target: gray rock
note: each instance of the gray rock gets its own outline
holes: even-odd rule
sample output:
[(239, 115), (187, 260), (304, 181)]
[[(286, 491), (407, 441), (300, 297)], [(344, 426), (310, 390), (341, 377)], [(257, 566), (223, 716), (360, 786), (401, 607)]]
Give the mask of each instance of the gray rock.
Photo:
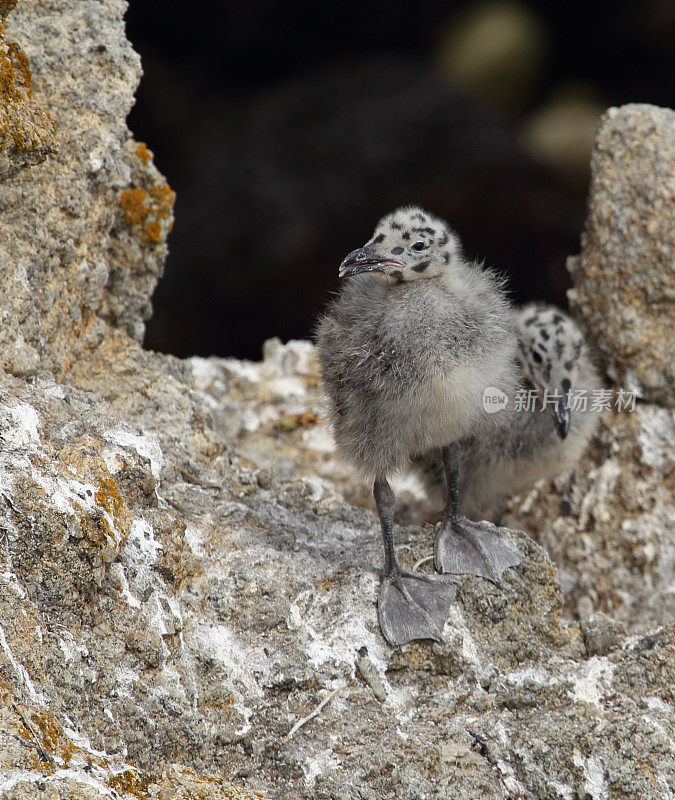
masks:
[(2, 80), (0, 86), (0, 181), (7, 179), (26, 167), (41, 163), (55, 149), (54, 126), (48, 114), (33, 101), (32, 77), (29, 60), (17, 42), (6, 39), (4, 26), (7, 14), (16, 4), (16, 0), (9, 0), (0, 5), (0, 55)]
[(675, 437), (675, 420), (672, 410), (647, 403), (638, 403), (634, 412), (610, 410), (603, 414), (596, 434), (586, 454), (576, 469), (551, 481), (539, 481), (529, 492), (511, 499), (503, 521), (529, 531), (547, 551), (565, 577), (566, 608), (569, 615), (583, 617), (599, 612), (609, 615), (635, 633), (672, 622), (675, 612), (675, 598), (672, 591), (675, 563), (672, 534), (675, 524), (675, 479), (672, 467), (672, 443)]
[[(142, 351), (137, 338), (162, 261), (164, 243), (144, 243), (143, 195), (123, 195), (160, 181), (122, 125), (137, 77), (137, 61), (123, 35), (121, 2), (68, 0), (64, 3), (23, 4), (7, 19), (26, 51), (60, 137), (59, 156), (11, 177), (3, 186), (0, 244), (4, 249), (0, 356), (7, 367), (0, 379), (0, 792), (7, 798), (154, 798), (295, 798), (343, 800), (540, 797), (666, 797), (673, 786), (673, 627), (629, 637), (608, 624), (579, 624), (566, 614), (557, 570), (543, 549), (522, 533), (512, 532), (526, 558), (499, 586), (466, 577), (445, 626), (445, 644), (416, 643), (394, 650), (385, 644), (376, 625), (375, 600), (379, 566), (379, 530), (373, 510), (353, 503), (367, 492), (335, 455), (323, 420), (315, 354), (309, 342), (269, 343), (259, 365), (227, 359), (178, 359)], [(647, 406), (638, 414), (623, 417), (601, 435), (596, 464), (578, 482), (579, 525), (598, 519), (634, 536), (647, 529), (658, 543), (667, 503), (663, 409)], [(435, 527), (422, 523), (401, 527), (400, 560), (410, 567), (431, 549)], [(631, 593), (646, 574), (660, 600), (666, 562), (651, 563), (648, 551), (621, 574)], [(619, 569), (611, 541), (597, 532), (600, 553)], [(656, 491), (654, 502), (635, 500), (635, 487)], [(416, 486), (403, 484), (401, 497), (415, 498)], [(16, 249), (8, 250), (11, 224), (16, 225)]]
[(605, 656), (623, 640), (626, 634), (625, 626), (601, 613), (581, 619), (580, 625), (589, 656)]
[(614, 382), (629, 389), (637, 389), (643, 398), (672, 408), (674, 383), (672, 338), (673, 302), (675, 295), (675, 227), (673, 223), (675, 168), (675, 111), (647, 105), (628, 105), (621, 108), (610, 108), (602, 117), (596, 138), (591, 164), (592, 175), (588, 211), (580, 256), (567, 262), (575, 284), (569, 295), (571, 306), (588, 326), (605, 361), (608, 374)]
[[(166, 250), (165, 241), (172, 219), (173, 194), (152, 164), (150, 151), (132, 140), (125, 121), (141, 71), (139, 59), (124, 36), (123, 0), (66, 0), (62, 2), (20, 3), (5, 20), (5, 38), (19, 43), (32, 73), (32, 96), (23, 103), (3, 104), (0, 113), (0, 174), (7, 149), (2, 143), (3, 114), (21, 114), (9, 125), (30, 125), (30, 164), (43, 159), (52, 148), (52, 122), (58, 154), (0, 184), (0, 282), (2, 286), (0, 344), (3, 370), (26, 377), (41, 369), (62, 377), (81, 351), (98, 345), (110, 330), (122, 329), (140, 342), (151, 309), (150, 296), (163, 267)], [(25, 157), (18, 151), (13, 163)], [(48, 109), (50, 119), (39, 108)]]

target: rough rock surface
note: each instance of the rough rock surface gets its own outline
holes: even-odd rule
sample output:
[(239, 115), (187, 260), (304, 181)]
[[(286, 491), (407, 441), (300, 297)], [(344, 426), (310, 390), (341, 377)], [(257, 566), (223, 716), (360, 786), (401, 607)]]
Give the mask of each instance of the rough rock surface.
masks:
[(32, 72), (32, 103), (49, 110), (58, 151), (39, 166), (24, 170), (0, 186), (0, 282), (4, 293), (0, 322), (0, 367), (13, 374), (28, 377), (43, 369), (62, 377), (83, 349), (98, 345), (110, 329), (122, 328), (140, 342), (151, 309), (150, 296), (161, 273), (166, 252), (165, 241), (172, 219), (173, 194), (153, 165), (147, 147), (132, 140), (125, 122), (141, 72), (139, 59), (124, 36), (123, 12), (127, 5), (121, 0), (23, 0), (4, 20), (6, 40), (18, 42), (27, 59), (24, 66)]
[(675, 111), (646, 105), (628, 105), (619, 109), (611, 108), (603, 116), (597, 134), (591, 163), (592, 175), (588, 212), (580, 256), (570, 260), (568, 266), (574, 278), (574, 289), (568, 294), (572, 307), (587, 322), (605, 362), (609, 377), (618, 384), (637, 389), (643, 398), (672, 407), (675, 403), (672, 388), (675, 382), (672, 329), (675, 289)]
[[(674, 733), (675, 629), (641, 630), (665, 613), (638, 593), (629, 608), (643, 623), (627, 636), (621, 624), (598, 612), (578, 621), (565, 608), (558, 572), (544, 550), (523, 533), (512, 532), (526, 558), (499, 586), (465, 577), (446, 624), (444, 645), (420, 643), (389, 649), (377, 629), (375, 602), (381, 556), (377, 520), (371, 509), (350, 503), (366, 492), (334, 454), (321, 415), (315, 354), (308, 342), (269, 342), (260, 365), (225, 359), (178, 359), (142, 351), (137, 336), (161, 262), (163, 243), (144, 243), (146, 196), (130, 193), (156, 178), (142, 149), (129, 142), (123, 121), (137, 75), (137, 63), (122, 35), (121, 4), (114, 0), (23, 3), (11, 16), (54, 114), (60, 155), (7, 180), (1, 231), (10, 212), (17, 227), (17, 250), (4, 252), (0, 278), (13, 290), (1, 294), (0, 400), (0, 796), (11, 798), (161, 798), (314, 798), (328, 800), (527, 798), (665, 798), (675, 790)], [(647, 530), (645, 557), (632, 561), (602, 538), (600, 570), (636, 589), (640, 576), (651, 575), (656, 593), (667, 576), (661, 522), (667, 510), (663, 409), (648, 405), (604, 428), (576, 486), (580, 526), (619, 525), (627, 543)], [(431, 553), (434, 526), (422, 523), (401, 527), (397, 547), (408, 567)], [(542, 521), (541, 538), (556, 524), (546, 515), (560, 500), (542, 487), (527, 521)], [(81, 140), (107, 144), (93, 171), (83, 165)], [(79, 283), (72, 271), (80, 244), (86, 261)], [(641, 500), (630, 493), (636, 486), (655, 495)], [(62, 193), (70, 182), (74, 193), (67, 207)], [(93, 129), (74, 121), (93, 114)], [(100, 69), (95, 92), (91, 65)], [(49, 192), (54, 206), (38, 205)]]
[[(582, 625), (564, 621), (557, 572), (542, 550), (522, 534), (515, 534), (527, 558), (499, 587), (467, 577), (446, 626), (446, 644), (387, 648), (376, 627), (375, 602), (380, 554), (375, 514), (343, 502), (329, 482), (308, 468), (301, 478), (246, 463), (212, 419), (223, 376), (248, 373), (253, 428), (256, 388), (271, 399), (267, 436), (282, 462), (294, 445), (324, 427), (294, 413), (314, 389), (306, 378), (312, 350), (305, 342), (269, 347), (266, 366), (198, 359), (186, 362), (147, 353), (121, 334), (82, 364), (77, 383), (91, 382), (87, 390), (42, 379), (29, 383), (7, 375), (0, 380), (2, 553), (0, 588), (0, 673), (8, 723), (0, 728), (0, 783), (16, 798), (33, 797), (34, 786), (50, 787), (56, 797), (96, 797), (113, 788), (123, 797), (177, 796), (194, 773), (220, 774), (277, 798), (612, 797), (665, 797), (672, 781), (673, 629), (628, 638), (600, 616)], [(408, 566), (431, 551), (434, 529), (427, 525), (404, 528), (398, 540), (401, 557)], [(204, 797), (219, 797), (207, 782)], [(269, 381), (255, 381), (263, 368)]]
[(5, 18), (18, 0), (6, 0), (0, 7), (0, 181), (12, 176), (25, 167), (40, 163), (55, 149), (53, 124), (48, 114), (41, 108), (35, 105), (32, 99), (32, 77), (28, 58), (17, 42), (7, 40), (5, 36)]

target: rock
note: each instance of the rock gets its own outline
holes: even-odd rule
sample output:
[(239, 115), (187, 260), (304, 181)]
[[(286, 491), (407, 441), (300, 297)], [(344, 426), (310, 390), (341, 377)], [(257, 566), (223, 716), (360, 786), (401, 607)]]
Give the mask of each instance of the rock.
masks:
[(7, 179), (26, 167), (40, 163), (55, 149), (54, 127), (49, 115), (33, 101), (32, 77), (29, 59), (17, 42), (7, 40), (5, 36), (5, 17), (16, 4), (16, 0), (10, 0), (0, 5), (0, 181)]
[(579, 622), (589, 656), (605, 656), (622, 641), (626, 633), (625, 626), (601, 613), (590, 615)]
[[(542, 550), (522, 534), (515, 534), (526, 559), (500, 586), (466, 577), (446, 626), (446, 645), (420, 643), (388, 649), (377, 629), (375, 603), (380, 553), (377, 521), (373, 512), (346, 504), (321, 472), (335, 456), (307, 450), (322, 423), (280, 432), (261, 400), (297, 415), (317, 393), (312, 376), (313, 350), (306, 342), (268, 347), (268, 361), (256, 365), (224, 360), (183, 362), (143, 351), (119, 333), (117, 344), (94, 352), (72, 380), (91, 383), (87, 390), (43, 380), (29, 384), (7, 375), (0, 380), (3, 449), (0, 505), (8, 542), (0, 584), (0, 623), (5, 634), (0, 677), (32, 721), (48, 711), (66, 733), (39, 742), (48, 757), (66, 761), (50, 780), (67, 797), (85, 791), (75, 758), (62, 755), (72, 737), (97, 753), (95, 779), (120, 791), (180, 798), (201, 785), (205, 797), (217, 797), (215, 774), (277, 797), (475, 797), (485, 790), (495, 797), (589, 791), (653, 797), (668, 778), (666, 743), (654, 730), (670, 731), (670, 676), (663, 672), (673, 645), (672, 630), (632, 640), (619, 636), (610, 651), (587, 658), (588, 632), (562, 617), (562, 594), (555, 569)], [(397, 545), (407, 567), (432, 550), (434, 526), (403, 527)], [(226, 418), (215, 402), (219, 396), (235, 430), (239, 423), (233, 409), (236, 396), (256, 432), (220, 436)], [(7, 773), (17, 786), (49, 778), (39, 760), (24, 771)], [(262, 453), (265, 438), (268, 461), (263, 482), (258, 468), (237, 454), (237, 444)], [(10, 764), (17, 739), (0, 732), (0, 764)], [(303, 476), (276, 469), (295, 447)]]
[[(122, 123), (137, 76), (137, 62), (123, 36), (120, 2), (68, 1), (18, 6), (11, 16), (62, 137), (58, 156), (6, 180), (3, 199), (13, 196), (18, 245), (0, 262), (10, 291), (0, 295), (0, 357), (9, 367), (0, 376), (0, 788), (7, 798), (249, 798), (261, 796), (350, 800), (539, 797), (662, 797), (672, 782), (674, 628), (664, 627), (627, 638), (613, 623), (596, 619), (580, 625), (566, 610), (558, 572), (544, 550), (524, 533), (511, 531), (525, 558), (499, 585), (464, 577), (445, 628), (445, 644), (420, 642), (392, 650), (377, 627), (376, 600), (380, 562), (379, 529), (364, 486), (335, 455), (323, 418), (314, 348), (307, 342), (269, 342), (262, 363), (196, 358), (185, 361), (141, 350), (137, 337), (161, 265), (168, 214), (149, 199), (160, 180)], [(584, 476), (572, 505), (580, 525), (615, 524), (659, 548), (668, 499), (658, 480), (666, 476), (668, 428), (659, 408), (647, 405), (638, 413), (621, 415), (596, 443), (597, 464)], [(435, 527), (423, 523), (401, 526), (397, 541), (401, 559), (408, 568), (431, 554)], [(666, 568), (646, 550), (627, 569), (630, 592), (647, 573), (658, 598)], [(107, 146), (97, 171), (85, 166), (84, 140)], [(98, 268), (73, 272), (80, 242)], [(152, 217), (158, 220), (161, 242), (144, 241)], [(409, 502), (417, 496), (415, 484), (402, 482)], [(655, 493), (647, 502), (634, 494), (645, 486)], [(46, 225), (28, 231), (41, 212)], [(77, 191), (64, 206), (67, 184)], [(545, 518), (548, 496), (536, 508)]]
[(575, 285), (569, 294), (571, 307), (586, 323), (604, 360), (609, 377), (619, 386), (637, 390), (642, 398), (672, 407), (674, 378), (672, 353), (673, 301), (675, 294), (675, 229), (672, 222), (675, 199), (675, 111), (647, 105), (628, 105), (619, 109), (611, 108), (603, 115), (597, 133), (591, 165), (592, 175), (588, 212), (580, 256), (567, 261)]
[[(672, 450), (675, 428), (672, 400), (673, 373), (670, 340), (675, 321), (673, 307), (675, 247), (672, 219), (675, 178), (675, 112), (646, 105), (631, 105), (605, 112), (597, 133), (593, 157), (588, 216), (580, 256), (567, 261), (575, 285), (569, 292), (570, 304), (588, 333), (613, 386), (608, 409), (604, 413), (597, 432), (577, 471), (537, 485), (527, 494), (512, 499), (504, 521), (534, 533), (561, 571), (569, 614), (584, 617), (598, 613), (608, 614), (635, 633), (672, 621), (675, 607), (672, 589), (674, 565), (671, 533), (675, 524), (675, 483)], [(633, 391), (639, 400), (617, 409), (618, 395)]]
[(671, 621), (675, 610), (675, 601), (672, 590), (674, 564), (671, 532), (675, 525), (675, 481), (672, 465), (672, 442), (675, 436), (675, 420), (672, 411), (653, 404), (638, 403), (633, 412), (611, 410), (604, 413), (595, 436), (577, 469), (550, 482), (538, 482), (529, 492), (511, 499), (504, 517), (505, 524), (515, 525), (533, 534), (550, 555), (565, 578), (566, 608), (571, 616), (586, 616), (600, 611), (623, 623), (632, 632), (642, 632)]
[[(46, 370), (61, 378), (83, 350), (97, 346), (111, 330), (122, 329), (139, 342), (151, 310), (150, 296), (161, 273), (166, 253), (165, 239), (172, 222), (173, 194), (153, 165), (149, 150), (132, 139), (125, 122), (140, 75), (140, 62), (124, 35), (123, 0), (68, 0), (19, 4), (4, 21), (6, 40), (20, 42), (12, 51), (13, 81), (6, 90), (17, 93), (17, 101), (5, 102), (0, 110), (0, 132), (4, 113), (14, 127), (9, 134), (17, 140), (16, 125), (30, 126), (24, 137), (31, 158), (20, 148), (11, 150), (10, 164), (43, 162), (0, 184), (0, 282), (3, 287), (0, 364), (5, 371), (25, 377)], [(51, 124), (59, 153), (44, 161), (45, 154), (53, 148)], [(32, 97), (28, 97), (28, 69), (31, 73)], [(10, 69), (8, 60), (2, 60), (4, 72)], [(39, 108), (49, 109), (48, 118)]]

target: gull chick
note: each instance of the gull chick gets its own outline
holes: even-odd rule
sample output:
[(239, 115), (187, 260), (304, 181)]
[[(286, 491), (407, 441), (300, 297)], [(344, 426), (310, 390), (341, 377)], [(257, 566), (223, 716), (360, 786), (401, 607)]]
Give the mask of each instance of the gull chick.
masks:
[(444, 576), (420, 574), (401, 569), (395, 556), (393, 530), (396, 500), (387, 478), (410, 465), (412, 457), (440, 448), (448, 492), (444, 523), (435, 541), (435, 564), (440, 573), (477, 574), (499, 583), (504, 570), (521, 562), (521, 553), (499, 529), (488, 523), (473, 523), (461, 514), (459, 503), (459, 441), (500, 423), (499, 414), (488, 414), (483, 405), (483, 391), (490, 386), (512, 395), (518, 385), (517, 346), (512, 310), (498, 277), (463, 258), (459, 239), (445, 222), (416, 207), (398, 210), (380, 220), (369, 242), (348, 255), (338, 269), (344, 285), (318, 326), (317, 345), (336, 443), (341, 454), (371, 480), (384, 543), (383, 580), (378, 600), (378, 616), (383, 635), (392, 645), (426, 637), (441, 641), (448, 608), (456, 594), (456, 584)]
[[(541, 304), (530, 304), (515, 312), (514, 318), (518, 336), (518, 360), (527, 397), (511, 413), (509, 427), (487, 429), (463, 443), (460, 459), (460, 496), (463, 508), (469, 515), (496, 521), (500, 519), (506, 498), (530, 486), (539, 479), (549, 479), (572, 469), (579, 460), (598, 422), (599, 414), (591, 408), (592, 392), (602, 386), (581, 328), (557, 307)], [(423, 480), (428, 495), (440, 504), (445, 482), (440, 449), (415, 460), (415, 470)]]

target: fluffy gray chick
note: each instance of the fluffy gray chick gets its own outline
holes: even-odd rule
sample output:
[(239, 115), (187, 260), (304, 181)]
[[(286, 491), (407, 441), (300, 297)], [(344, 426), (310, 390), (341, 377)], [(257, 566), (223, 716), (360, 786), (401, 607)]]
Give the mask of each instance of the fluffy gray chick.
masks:
[[(477, 518), (499, 520), (506, 498), (528, 487), (541, 478), (551, 478), (569, 470), (578, 462), (598, 422), (599, 414), (591, 409), (592, 392), (602, 386), (582, 331), (572, 319), (556, 307), (531, 303), (514, 313), (518, 334), (519, 362), (526, 390), (536, 392), (528, 398), (536, 400), (512, 412), (512, 421), (510, 427), (487, 430), (463, 443), (460, 459), (460, 500), (466, 513)], [(446, 488), (440, 450), (415, 459), (415, 470), (422, 478), (429, 497), (440, 504)]]
[(459, 441), (501, 421), (499, 414), (487, 415), (482, 402), (484, 388), (494, 386), (511, 395), (519, 382), (515, 360), (517, 346), (512, 309), (504, 295), (500, 279), (463, 259), (457, 235), (442, 221), (418, 208), (403, 208), (381, 219), (369, 243), (346, 256), (338, 271), (345, 284), (319, 324), (317, 334), (318, 350), (336, 443), (341, 454), (374, 482), (373, 490), (384, 542), (383, 582), (378, 601), (379, 627), (392, 645), (424, 637), (442, 641), (442, 629), (457, 586), (446, 577), (414, 573), (401, 569), (395, 557), (393, 534), (395, 498), (387, 477), (410, 464), (412, 457), (440, 447), (448, 486), (445, 522), (435, 542), (435, 566), (442, 572), (478, 574), (498, 582), (504, 570), (519, 563), (522, 555), (494, 525), (470, 522), (460, 513), (458, 491)]

